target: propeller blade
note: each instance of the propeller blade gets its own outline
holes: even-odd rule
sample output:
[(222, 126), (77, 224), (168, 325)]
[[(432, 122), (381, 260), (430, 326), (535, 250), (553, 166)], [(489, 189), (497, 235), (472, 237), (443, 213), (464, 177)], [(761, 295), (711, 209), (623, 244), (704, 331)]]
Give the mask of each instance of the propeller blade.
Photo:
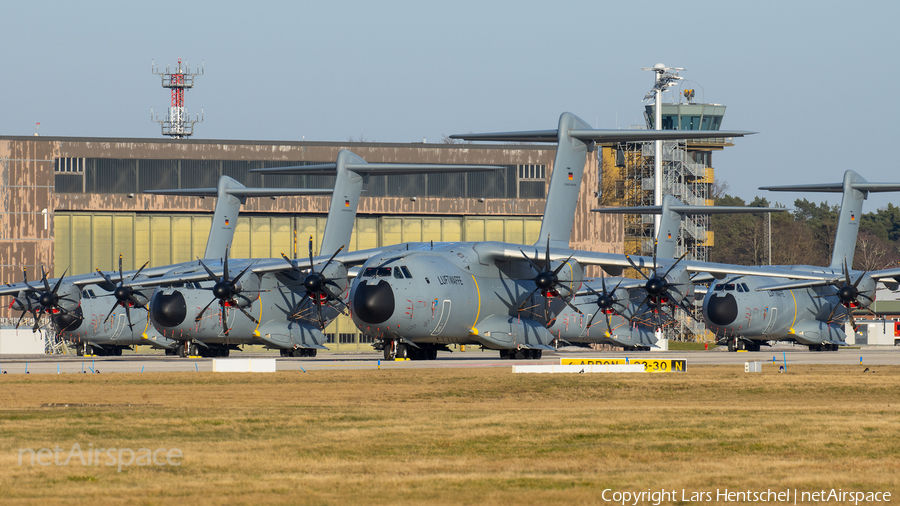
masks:
[(581, 311), (570, 302), (567, 300), (563, 298), (562, 300), (571, 308), (577, 313), (579, 314), (583, 314), (583, 312)]
[(345, 246), (346, 245), (342, 245), (329, 259), (323, 267), (322, 272), (328, 267), (333, 260), (342, 250)]
[(305, 293), (302, 299), (296, 304), (291, 313), (291, 317), (294, 318), (298, 318), (300, 309), (309, 297), (309, 292)]
[(540, 290), (540, 288), (537, 288), (531, 292), (523, 301), (517, 309), (518, 311), (522, 311), (524, 306), (530, 299), (534, 294)]
[(118, 301), (117, 302), (113, 304), (113, 306), (110, 311), (107, 315), (105, 319), (104, 318), (104, 323), (106, 323), (109, 319), (119, 304)]
[[(574, 253), (568, 257), (566, 261), (560, 264), (553, 272), (554, 275), (557, 275), (560, 271), (571, 259), (574, 255)], [(548, 269), (549, 267), (549, 261), (548, 263)]]
[(217, 282), (219, 282), (219, 277), (215, 275), (215, 274), (202, 260), (198, 258), (198, 261), (203, 268), (205, 269), (209, 276)]
[(130, 317), (130, 308), (128, 304), (124, 302), (123, 306), (125, 307), (126, 316), (129, 328), (133, 330), (133, 324)]
[(310, 268), (315, 272), (314, 268), (313, 259), (313, 238), (310, 234), (308, 249), (309, 256)]
[(199, 322), (202, 319), (203, 315), (207, 309), (211, 306), (211, 304), (217, 300), (216, 298), (213, 298), (200, 312), (195, 318), (195, 322)]
[(673, 270), (678, 263), (686, 257), (688, 253), (686, 252), (681, 256), (676, 260), (676, 261), (666, 272), (663, 277), (663, 278), (667, 277), (669, 273)]
[(237, 308), (255, 324), (259, 324), (258, 320), (257, 320), (248, 312), (242, 307), (240, 305), (236, 305)]
[(523, 256), (529, 263), (536, 272), (543, 272), (536, 264), (535, 262), (530, 259), (524, 251), (520, 248), (519, 248), (522, 253)]
[(46, 291), (51, 291), (49, 283), (47, 278), (47, 274), (44, 269), (43, 264), (41, 267), (42, 274), (42, 278), (41, 280), (44, 286)]
[(149, 261), (146, 261), (138, 270), (134, 275), (131, 280), (135, 280), (142, 270), (149, 265)]
[(226, 309), (224, 301), (220, 301), (220, 312), (223, 328), (223, 332), (226, 336), (229, 331), (227, 324), (227, 316)]
[(649, 279), (636, 264), (631, 258), (629, 255), (625, 255), (626, 259), (631, 265), (644, 279), (649, 281)]
[(223, 264), (223, 280), (228, 280), (229, 278), (228, 260), (229, 256), (229, 249), (226, 245), (226, 249)]

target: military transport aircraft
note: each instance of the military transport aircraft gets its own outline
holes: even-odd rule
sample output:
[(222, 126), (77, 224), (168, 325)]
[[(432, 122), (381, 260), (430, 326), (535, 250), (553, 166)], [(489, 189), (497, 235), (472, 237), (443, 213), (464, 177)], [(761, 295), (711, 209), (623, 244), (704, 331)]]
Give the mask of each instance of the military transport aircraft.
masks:
[[(595, 130), (571, 113), (562, 114), (556, 130), (450, 136), (458, 139), (522, 142), (558, 142), (538, 244), (531, 246), (494, 242), (404, 244), (372, 253), (351, 285), (352, 318), (361, 331), (377, 339), (376, 346), (383, 349), (385, 357), (432, 358), (448, 344), (475, 344), (499, 351), (502, 358), (538, 358), (555, 338), (546, 326), (552, 325), (562, 306), (580, 312), (570, 302), (582, 285), (585, 265), (599, 265), (612, 274), (620, 274), (623, 267), (653, 267), (653, 273), (644, 284), (648, 297), (681, 301), (689, 291), (683, 287), (692, 272), (705, 272), (717, 275), (772, 273), (776, 270), (692, 261), (656, 260), (612, 254), (571, 250), (568, 245), (574, 222), (574, 213), (587, 155), (596, 142), (613, 142), (743, 136), (749, 132)], [(797, 275), (786, 270), (773, 275), (789, 277)], [(527, 307), (542, 309), (525, 313)], [(812, 279), (821, 279), (821, 275), (808, 275)]]
[[(38, 285), (29, 284), (26, 274), (23, 284), (0, 288), (0, 295), (16, 295), (10, 307), (25, 314), (31, 313), (35, 321), (35, 331), (42, 315), (48, 313), (61, 338), (74, 344), (78, 355), (121, 355), (122, 350), (135, 345), (149, 345), (166, 350), (167, 354), (174, 353), (178, 342), (162, 335), (149, 325), (147, 306), (152, 289), (137, 290), (127, 286), (126, 282), (159, 276), (173, 270), (195, 270), (200, 268), (197, 261), (145, 269), (146, 264), (135, 271), (123, 271), (120, 255), (118, 273), (105, 273), (99, 270), (95, 273), (48, 280), (45, 271)], [(216, 204), (204, 257), (211, 262), (231, 245), (241, 205), (250, 197), (268, 197), (294, 195), (320, 195), (333, 193), (331, 189), (281, 189), (247, 188), (229, 176), (221, 176), (217, 188), (148, 191), (144, 193), (192, 196), (217, 196)], [(143, 309), (132, 312), (132, 308)]]
[[(681, 309), (693, 319), (693, 313), (688, 306), (693, 298), (693, 289), (696, 279), (679, 280), (678, 286), (659, 296), (650, 295), (655, 289), (645, 275), (643, 279), (615, 278), (587, 279), (572, 301), (572, 307), (562, 305), (559, 299), (550, 303), (558, 305), (560, 309), (548, 329), (558, 340), (569, 343), (594, 343), (621, 346), (628, 350), (648, 350), (657, 344), (656, 330), (672, 320), (676, 309)], [(613, 214), (661, 214), (655, 245), (654, 258), (676, 259), (677, 242), (681, 223), (686, 216), (733, 213), (786, 212), (785, 208), (740, 207), (734, 206), (688, 206), (673, 196), (664, 195), (661, 206), (611, 207), (591, 210), (595, 212)]]
[[(161, 280), (136, 281), (143, 285), (158, 285), (151, 298), (150, 313), (153, 326), (163, 335), (181, 342), (181, 355), (222, 355), (242, 344), (260, 344), (281, 350), (283, 356), (316, 356), (318, 349), (326, 349), (324, 329), (346, 306), (346, 293), (349, 282), (347, 263), (352, 263), (352, 252), (336, 258), (350, 241), (363, 185), (371, 176), (484, 171), (498, 170), (498, 166), (370, 163), (348, 150), (341, 150), (334, 163), (293, 167), (253, 169), (252, 172), (275, 174), (336, 175), (335, 186), (320, 250), (324, 256), (317, 260), (313, 258), (313, 243), (310, 237), (308, 263), (290, 259), (285, 254), (278, 260), (230, 259), (226, 255), (219, 271), (215, 271), (204, 261), (190, 272), (174, 270)], [(195, 284), (208, 279), (216, 280), (212, 289)], [(182, 286), (166, 286), (168, 281)], [(218, 302), (218, 310), (210, 308)]]
[(791, 341), (808, 346), (811, 351), (833, 351), (846, 344), (843, 323), (847, 318), (855, 328), (851, 310), (868, 307), (874, 300), (877, 281), (896, 290), (900, 278), (900, 269), (862, 272), (851, 269), (855, 251), (863, 202), (870, 192), (900, 191), (900, 183), (870, 183), (854, 171), (847, 170), (841, 183), (761, 187), (760, 190), (781, 191), (843, 192), (830, 266), (824, 268), (804, 265), (781, 266), (797, 273), (797, 279), (814, 274), (825, 275), (820, 281), (799, 281), (783, 283), (768, 276), (733, 275), (715, 282), (710, 288), (703, 301), (703, 316), (706, 324), (730, 350), (757, 350), (769, 341)]

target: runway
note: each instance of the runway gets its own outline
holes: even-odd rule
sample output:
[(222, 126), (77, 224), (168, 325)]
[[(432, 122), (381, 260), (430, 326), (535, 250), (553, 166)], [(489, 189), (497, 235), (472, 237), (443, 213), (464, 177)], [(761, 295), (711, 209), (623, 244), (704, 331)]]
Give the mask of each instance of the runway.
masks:
[[(844, 349), (834, 352), (808, 352), (805, 347), (777, 346), (761, 352), (691, 351), (602, 352), (569, 348), (552, 352), (545, 352), (541, 360), (500, 360), (496, 351), (456, 353), (440, 353), (435, 361), (384, 361), (380, 352), (354, 353), (320, 353), (316, 358), (283, 358), (274, 353), (233, 353), (231, 358), (275, 358), (277, 371), (292, 371), (313, 372), (354, 369), (388, 369), (392, 370), (446, 368), (509, 367), (513, 365), (559, 364), (561, 358), (634, 358), (686, 359), (688, 370), (693, 365), (714, 365), (733, 364), (742, 368), (746, 361), (761, 361), (765, 364), (788, 365), (813, 364), (858, 365), (865, 367), (900, 365), (900, 347), (867, 347)], [(73, 374), (165, 372), (212, 372), (212, 358), (181, 358), (162, 355), (136, 354), (117, 357), (89, 357), (42, 355), (0, 357), (0, 370), (4, 374)]]

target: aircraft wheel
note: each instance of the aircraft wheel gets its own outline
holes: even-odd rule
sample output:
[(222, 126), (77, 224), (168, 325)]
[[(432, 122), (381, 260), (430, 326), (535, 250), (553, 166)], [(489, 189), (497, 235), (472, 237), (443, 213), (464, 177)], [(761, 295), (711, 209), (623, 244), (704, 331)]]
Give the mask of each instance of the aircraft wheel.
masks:
[(436, 349), (432, 349), (427, 352), (428, 357), (428, 360), (435, 360), (437, 357), (437, 351)]
[(735, 341), (734, 339), (730, 339), (728, 342), (728, 351), (731, 352), (735, 352), (736, 350), (735, 345)]
[(310, 349), (309, 351), (308, 349), (307, 356), (310, 357), (316, 357), (317, 353), (317, 349)]
[(517, 350), (511, 357), (515, 360), (522, 360), (526, 358), (526, 351), (528, 350)]
[(280, 349), (280, 356), (282, 357), (286, 357), (290, 356), (290, 350), (286, 349)]
[(194, 343), (189, 345), (189, 355), (192, 356), (199, 356), (200, 354), (199, 344)]
[(76, 348), (76, 352), (77, 356), (84, 356), (85, 353), (85, 349), (83, 344), (79, 344)]
[(537, 360), (541, 359), (542, 357), (542, 350), (538, 349), (532, 351), (532, 359)]
[(499, 350), (500, 355), (500, 359), (501, 359), (505, 360), (510, 359), (510, 350)]
[(397, 349), (396, 358), (407, 359), (405, 358), (410, 358), (410, 353), (408, 348), (407, 345), (403, 344), (398, 344)]
[(92, 355), (96, 355), (96, 352), (93, 346), (86, 344), (85, 343), (84, 355), (88, 355), (88, 356)]
[(391, 360), (391, 345), (390, 343), (386, 343), (384, 348), (383, 351), (384, 360), (386, 361)]
[(115, 348), (112, 352), (111, 354), (115, 356), (121, 356), (122, 354), (122, 348)]
[(219, 355), (221, 357), (229, 357), (230, 353), (230, 349), (229, 348), (226, 348), (222, 349)]
[(303, 349), (299, 348), (293, 349), (290, 353), (291, 356), (296, 358), (304, 356)]

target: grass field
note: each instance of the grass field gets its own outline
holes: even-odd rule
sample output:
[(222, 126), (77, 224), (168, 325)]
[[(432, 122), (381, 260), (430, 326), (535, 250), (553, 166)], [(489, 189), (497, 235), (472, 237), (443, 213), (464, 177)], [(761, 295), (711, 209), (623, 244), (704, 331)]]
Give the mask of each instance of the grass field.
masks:
[[(468, 504), (598, 504), (604, 489), (619, 491), (676, 490), (681, 491), (819, 489), (871, 491), (900, 491), (900, 367), (880, 367), (865, 375), (857, 366), (795, 366), (779, 375), (770, 367), (760, 374), (744, 374), (742, 366), (692, 366), (681, 374), (513, 375), (509, 369), (409, 369), (248, 374), (204, 373), (0, 376), (0, 502), (12, 504), (258, 504), (262, 503), (351, 504), (463, 503)], [(18, 464), (19, 449), (62, 448), (62, 460), (76, 442), (81, 448), (178, 449), (184, 453), (179, 466), (105, 466), (85, 466), (75, 459), (67, 466)]]

